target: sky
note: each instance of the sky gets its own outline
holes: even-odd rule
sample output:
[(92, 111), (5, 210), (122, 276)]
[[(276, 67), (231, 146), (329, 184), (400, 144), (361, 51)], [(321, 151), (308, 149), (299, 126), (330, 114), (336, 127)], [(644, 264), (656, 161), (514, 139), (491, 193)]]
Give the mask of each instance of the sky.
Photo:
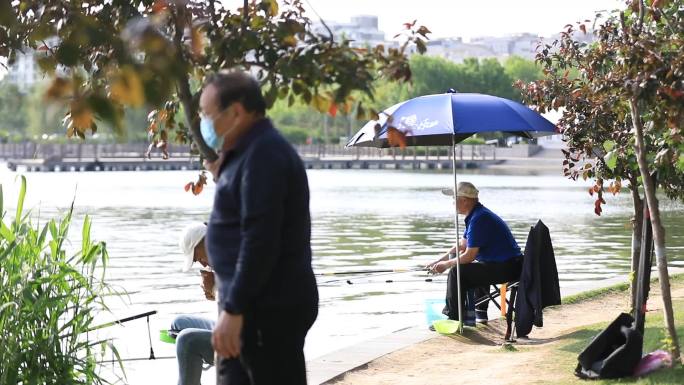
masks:
[[(566, 24), (587, 19), (593, 20), (595, 11), (619, 8), (624, 9), (624, 0), (441, 0), (301, 0), (308, 10), (314, 9), (324, 20), (348, 22), (353, 15), (377, 15), (379, 19), (379, 29), (386, 33), (386, 38), (390, 39), (402, 29), (402, 24), (417, 19), (417, 24), (426, 26), (433, 32), (432, 37), (461, 37), (466, 40), (480, 36), (502, 36), (507, 34), (527, 32), (547, 36), (560, 32)], [(243, 2), (238, 0), (223, 0), (224, 4), (233, 7), (239, 6)], [(318, 18), (312, 13), (308, 16), (313, 20)]]

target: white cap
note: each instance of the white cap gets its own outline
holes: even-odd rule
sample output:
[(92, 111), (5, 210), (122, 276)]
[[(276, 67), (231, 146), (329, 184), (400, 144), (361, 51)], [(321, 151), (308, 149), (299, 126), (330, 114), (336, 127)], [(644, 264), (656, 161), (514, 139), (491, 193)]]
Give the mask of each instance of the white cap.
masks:
[(194, 261), (194, 252), (196, 247), (203, 239), (206, 233), (206, 225), (200, 222), (196, 222), (189, 225), (184, 229), (179, 240), (179, 245), (184, 255), (184, 262), (183, 271), (188, 271), (191, 267)]
[[(459, 182), (457, 190), (457, 196), (461, 197), (465, 197), (474, 199), (478, 199), (479, 190), (477, 190), (473, 184), (469, 182)], [(441, 190), (444, 195), (453, 196), (453, 188), (446, 188)]]

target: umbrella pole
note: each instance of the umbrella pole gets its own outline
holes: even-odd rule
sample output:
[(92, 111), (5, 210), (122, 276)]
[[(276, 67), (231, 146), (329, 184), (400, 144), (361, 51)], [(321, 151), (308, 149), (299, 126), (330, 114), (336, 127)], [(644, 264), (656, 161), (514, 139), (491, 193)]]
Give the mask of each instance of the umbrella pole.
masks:
[(455, 134), (452, 134), (452, 166), (454, 181), (453, 191), (454, 193), (454, 218), (456, 237), (457, 245), (457, 249), (455, 257), (457, 261), (456, 267), (457, 285), (458, 313), (459, 319), (459, 327), (458, 331), (461, 335), (463, 332), (464, 316), (461, 299), (462, 297), (460, 281), (461, 283), (460, 274), (460, 237), (458, 213), (457, 202), (457, 187), (456, 154), (456, 141)]

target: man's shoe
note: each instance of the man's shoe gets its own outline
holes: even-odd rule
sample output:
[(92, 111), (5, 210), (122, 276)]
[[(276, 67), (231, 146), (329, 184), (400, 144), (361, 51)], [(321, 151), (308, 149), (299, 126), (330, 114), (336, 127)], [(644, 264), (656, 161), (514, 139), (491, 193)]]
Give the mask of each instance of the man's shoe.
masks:
[(476, 318), (476, 323), (479, 323), (484, 325), (488, 324), (488, 319), (482, 318)]

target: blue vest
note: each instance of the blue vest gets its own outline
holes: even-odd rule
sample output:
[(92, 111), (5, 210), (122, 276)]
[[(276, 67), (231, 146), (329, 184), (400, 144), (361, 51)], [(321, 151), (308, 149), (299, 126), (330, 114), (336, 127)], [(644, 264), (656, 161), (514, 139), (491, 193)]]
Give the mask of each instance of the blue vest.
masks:
[(478, 202), (465, 219), (466, 228), (464, 233), (464, 237), (467, 241), (467, 248), (478, 247), (479, 251), (475, 260), (482, 262), (502, 262), (522, 255), (519, 247), (510, 230), (504, 221), (498, 216)]

